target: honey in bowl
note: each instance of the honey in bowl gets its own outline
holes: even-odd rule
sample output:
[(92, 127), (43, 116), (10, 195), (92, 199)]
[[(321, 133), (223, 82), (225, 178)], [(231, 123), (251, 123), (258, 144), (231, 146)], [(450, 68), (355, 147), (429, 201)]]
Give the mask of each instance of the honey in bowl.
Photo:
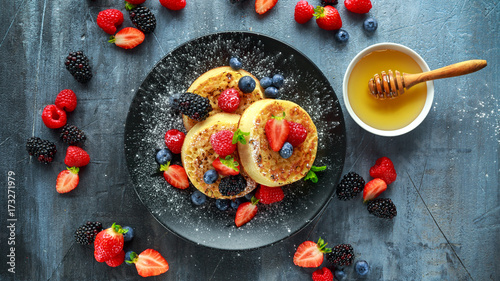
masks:
[(368, 125), (374, 128), (387, 131), (400, 129), (408, 125), (416, 119), (423, 109), (427, 98), (427, 87), (426, 83), (420, 83), (406, 90), (404, 94), (393, 99), (378, 100), (372, 96), (368, 87), (368, 82), (375, 74), (385, 70), (398, 70), (402, 73), (418, 73), (422, 72), (421, 67), (408, 55), (400, 51), (387, 49), (374, 51), (361, 58), (353, 68), (349, 77), (347, 89), (349, 102), (352, 109), (359, 119)]

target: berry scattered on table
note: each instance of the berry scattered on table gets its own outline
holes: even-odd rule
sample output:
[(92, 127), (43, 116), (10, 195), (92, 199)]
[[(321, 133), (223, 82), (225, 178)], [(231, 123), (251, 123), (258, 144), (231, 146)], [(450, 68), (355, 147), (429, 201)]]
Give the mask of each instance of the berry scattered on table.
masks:
[(380, 218), (383, 218), (390, 219), (394, 218), (397, 214), (396, 206), (394, 204), (391, 199), (387, 198), (378, 198), (369, 202), (367, 208), (370, 214), (372, 214)]
[(226, 211), (229, 207), (230, 205), (230, 200), (224, 199), (216, 199), (215, 204), (218, 209), (222, 211)]
[(120, 265), (124, 262), (125, 258), (125, 252), (122, 250), (114, 257), (110, 259), (105, 261), (106, 264), (111, 267), (116, 267)]
[(320, 266), (323, 262), (324, 258), (324, 253), (328, 253), (332, 250), (330, 248), (326, 248), (327, 243), (325, 243), (323, 239), (319, 238), (318, 242), (316, 243), (312, 241), (306, 241), (299, 245), (294, 255), (293, 260), (294, 264), (298, 266), (303, 267), (312, 268)]
[(166, 146), (172, 153), (176, 154), (180, 154), (181, 153), (183, 142), (184, 144), (185, 135), (184, 133), (176, 129), (171, 129), (166, 132), (164, 137)]
[(303, 125), (299, 123), (288, 121), (289, 127), (289, 133), (286, 141), (290, 143), (294, 147), (296, 147), (303, 143), (307, 137), (307, 131)]
[(122, 229), (124, 230), (123, 237), (124, 235), (124, 242), (128, 242), (132, 240), (134, 237), (134, 229), (132, 227), (128, 226), (124, 226)]
[(322, 268), (317, 270), (313, 272), (312, 276), (312, 280), (315, 281), (333, 281), (334, 277), (333, 274), (328, 268), (324, 267)]
[(235, 226), (240, 227), (253, 219), (257, 213), (258, 209), (257, 205), (259, 201), (259, 200), (254, 197), (253, 197), (250, 202), (245, 202), (239, 205), (239, 206), (236, 212), (235, 221)]
[(151, 249), (147, 249), (138, 255), (134, 252), (129, 253), (130, 261), (127, 258), (127, 263), (131, 264), (134, 263), (136, 267), (137, 271), (140, 276), (145, 277), (156, 276), (165, 273), (169, 268), (169, 264), (165, 259), (158, 251)]
[(104, 262), (111, 259), (120, 253), (123, 249), (124, 241), (123, 234), (124, 230), (119, 226), (114, 223), (111, 227), (101, 231), (97, 235), (94, 242), (94, 255), (95, 259), (99, 262)]
[(70, 52), (66, 58), (65, 63), (66, 68), (70, 73), (78, 82), (82, 83), (86, 83), (91, 80), (92, 76), (92, 72), (90, 64), (88, 57), (84, 55), (83, 51), (79, 51), (75, 52)]
[(261, 86), (265, 89), (271, 86), (272, 86), (272, 78), (268, 77), (263, 77), (260, 81)]
[(240, 193), (246, 188), (247, 184), (247, 183), (244, 177), (239, 174), (237, 175), (233, 175), (222, 178), (219, 184), (219, 191), (222, 195), (227, 196), (232, 196), (236, 195)]
[(160, 4), (164, 7), (171, 10), (175, 10), (175, 11), (183, 9), (186, 5), (186, 0), (160, 0)]
[(240, 60), (238, 59), (240, 58), (235, 57), (231, 57), (229, 61), (229, 63), (230, 67), (234, 70), (240, 70), (242, 68), (242, 64)]
[(234, 158), (228, 155), (224, 158), (220, 157), (213, 161), (212, 165), (215, 169), (219, 175), (224, 176), (238, 175), (239, 173), (239, 168), (240, 166), (238, 162), (234, 160)]
[(360, 260), (355, 263), (355, 271), (361, 276), (366, 276), (369, 272), (369, 266), (367, 262), (363, 260)]
[(353, 199), (356, 196), (362, 191), (365, 185), (365, 181), (361, 176), (354, 172), (349, 172), (348, 174), (344, 175), (342, 179), (336, 188), (336, 194), (339, 199), (345, 201)]
[(143, 3), (147, 0), (126, 0), (126, 2), (127, 2), (134, 5), (138, 5)]
[(117, 33), (115, 35), (111, 36), (109, 40), (108, 41), (109, 43), (113, 43), (117, 46), (124, 49), (131, 49), (136, 47), (141, 44), (144, 40), (145, 36), (143, 32), (136, 28), (130, 27), (125, 27)]
[(362, 14), (368, 13), (372, 7), (372, 4), (370, 0), (345, 0), (344, 3), (346, 9), (352, 12)]
[(338, 0), (322, 0), (321, 2), (323, 6), (328, 5), (336, 5), (338, 4)]
[(61, 140), (66, 143), (70, 145), (73, 145), (82, 144), (86, 141), (86, 137), (85, 133), (74, 125), (67, 124), (61, 129), (60, 136)]
[(71, 112), (74, 111), (77, 105), (77, 97), (75, 93), (71, 90), (69, 89), (65, 89), (61, 91), (60, 91), (57, 96), (55, 100), (55, 104), (58, 108), (62, 109), (67, 112)]
[(212, 111), (212, 107), (211, 107), (209, 99), (192, 93), (183, 93), (179, 99), (179, 110), (185, 115), (192, 119), (197, 121), (201, 121), (205, 120), (208, 116), (210, 111)]
[(233, 140), (234, 134), (232, 131), (228, 130), (221, 130), (216, 133), (211, 135), (210, 140), (211, 145), (214, 150), (220, 157), (224, 158), (229, 155), (231, 154), (235, 151), (237, 147), (236, 143), (233, 143)]
[(256, 0), (255, 3), (255, 11), (259, 14), (263, 14), (270, 10), (277, 4), (278, 0)]
[(270, 86), (266, 88), (265, 89), (265, 93), (264, 91), (266, 98), (268, 98), (274, 99), (278, 98), (279, 94), (279, 90), (275, 87), (274, 86)]
[(114, 9), (107, 9), (98, 13), (97, 20), (96, 19), (97, 24), (101, 29), (107, 33), (112, 35), (116, 33), (117, 29), (117, 27), (121, 25), (123, 23), (124, 19), (123, 14), (120, 10)]
[(364, 203), (365, 203), (376, 198), (383, 192), (387, 189), (387, 185), (384, 180), (380, 179), (381, 178), (377, 178), (372, 180), (367, 183), (366, 184), (363, 190), (363, 199)]
[(260, 203), (265, 204), (270, 204), (282, 201), (284, 198), (284, 193), (281, 187), (269, 187), (264, 185), (260, 185), (260, 186), (255, 193), (255, 197), (258, 199)]
[(392, 161), (387, 157), (382, 157), (378, 159), (377, 158), (375, 165), (370, 168), (370, 176), (374, 178), (380, 178), (385, 181), (388, 185), (395, 181), (397, 177), (397, 174)]
[(191, 200), (195, 206), (196, 205), (199, 206), (205, 203), (206, 201), (206, 195), (201, 192), (198, 189), (191, 194)]
[(137, 6), (127, 4), (126, 9), (128, 10), (130, 19), (137, 29), (145, 33), (151, 33), (155, 30), (156, 26), (156, 19), (154, 15), (149, 8), (141, 6)]
[(245, 2), (247, 0), (230, 0), (230, 3), (234, 4), (237, 3)]
[(76, 188), (79, 182), (79, 174), (78, 176), (79, 168), (77, 167), (70, 167), (65, 170), (61, 171), (58, 175), (56, 181), (56, 191), (59, 193), (67, 193), (71, 191)]
[(68, 167), (82, 167), (88, 165), (90, 161), (90, 157), (88, 153), (83, 149), (77, 146), (68, 146), (64, 162)]
[(125, 264), (131, 266), (133, 264), (131, 255), (133, 255), (131, 254), (135, 252), (131, 251), (127, 251), (125, 254)]
[(340, 43), (346, 43), (349, 39), (349, 34), (346, 30), (342, 29), (339, 29), (335, 34), (335, 40)]
[(273, 83), (272, 81), (273, 86), (275, 86), (277, 88), (281, 88), (284, 84), (284, 77), (280, 74), (275, 74), (272, 78)]
[(339, 244), (332, 248), (330, 253), (327, 254), (327, 260), (332, 264), (336, 266), (347, 266), (351, 265), (355, 257), (354, 254), (353, 247), (349, 244)]
[(62, 127), (66, 124), (67, 120), (67, 116), (65, 111), (59, 108), (55, 105), (48, 105), (43, 109), (42, 116), (42, 120), (43, 122), (48, 128), (53, 129), (61, 128)]
[(186, 172), (182, 166), (176, 165), (164, 164), (166, 165), (161, 165), (160, 169), (163, 173), (163, 175), (165, 179), (168, 183), (176, 188), (181, 189), (185, 189), (189, 187), (189, 180), (187, 175)]
[(289, 131), (289, 126), (288, 122), (284, 119), (285, 117), (285, 112), (280, 116), (274, 116), (266, 122), (265, 129), (266, 136), (270, 146), (273, 151), (279, 152), (283, 145), (286, 141), (288, 137)]
[(57, 151), (55, 144), (47, 140), (44, 140), (37, 137), (32, 137), (27, 140), (26, 145), (26, 149), (29, 155), (34, 157), (40, 162), (45, 164), (50, 163), (54, 160), (55, 155)]
[(302, 24), (306, 23), (307, 22), (313, 17), (314, 11), (314, 7), (304, 0), (300, 0), (302, 1), (297, 2), (294, 12), (294, 18), (297, 23)]
[(237, 110), (239, 106), (240, 102), (240, 98), (239, 93), (236, 89), (231, 88), (223, 91), (218, 98), (218, 104), (219, 108), (223, 110), (224, 112), (231, 113)]
[(75, 240), (78, 243), (84, 245), (89, 245), (93, 243), (97, 235), (102, 229), (102, 223), (98, 222), (94, 222), (88, 221), (88, 222), (77, 229), (74, 234)]
[(249, 93), (253, 92), (256, 86), (256, 83), (254, 79), (250, 76), (244, 76), (239, 79), (238, 84), (239, 89), (244, 93)]
[(162, 148), (164, 149), (160, 149), (156, 154), (155, 158), (156, 162), (160, 165), (162, 165), (166, 164), (172, 160), (173, 156), (170, 150), (166, 148)]
[(376, 19), (369, 17), (371, 18), (367, 18), (363, 23), (363, 26), (364, 30), (370, 33), (374, 32), (377, 28), (378, 27), (378, 23)]
[(321, 28), (325, 30), (337, 30), (341, 28), (342, 26), (342, 21), (338, 11), (336, 8), (326, 5), (328, 6), (322, 7), (323, 6), (318, 6), (313, 10), (315, 11), (314, 16), (316, 20), (317, 25)]
[(285, 159), (287, 159), (291, 157), (293, 153), (293, 146), (289, 142), (285, 142), (279, 152), (280, 156)]
[(204, 173), (203, 179), (206, 184), (211, 184), (215, 183), (219, 176), (216, 170), (214, 169), (210, 169)]
[(339, 269), (335, 270), (334, 274), (335, 278), (339, 281), (342, 281), (346, 279), (346, 274), (343, 270)]

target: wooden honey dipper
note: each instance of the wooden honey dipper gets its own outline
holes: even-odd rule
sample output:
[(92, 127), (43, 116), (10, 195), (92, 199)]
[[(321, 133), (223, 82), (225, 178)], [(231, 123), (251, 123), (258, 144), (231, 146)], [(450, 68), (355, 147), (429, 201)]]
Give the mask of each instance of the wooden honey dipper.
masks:
[(405, 92), (404, 89), (408, 89), (416, 84), (427, 81), (458, 76), (475, 72), (485, 67), (487, 64), (486, 60), (470, 60), (461, 62), (450, 65), (434, 70), (416, 74), (401, 73), (397, 71), (388, 70), (388, 72), (382, 71), (380, 76), (377, 72), (369, 81), (368, 86), (373, 97), (383, 100), (387, 98), (395, 98), (401, 95)]

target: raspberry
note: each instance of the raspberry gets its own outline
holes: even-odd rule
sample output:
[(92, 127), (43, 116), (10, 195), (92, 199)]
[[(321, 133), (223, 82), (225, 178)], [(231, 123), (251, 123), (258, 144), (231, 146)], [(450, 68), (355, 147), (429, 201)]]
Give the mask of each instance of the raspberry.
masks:
[(77, 99), (76, 95), (72, 90), (68, 89), (63, 89), (65, 90), (60, 91), (55, 100), (55, 105), (59, 108), (65, 110), (66, 112), (70, 112), (74, 111), (77, 105)]
[(43, 140), (37, 137), (32, 137), (27, 140), (26, 145), (26, 149), (30, 156), (36, 157), (39, 162), (46, 164), (52, 162), (54, 158), (57, 151), (55, 144), (47, 140)]
[(313, 281), (333, 281), (334, 279), (333, 273), (327, 268), (325, 267), (322, 268), (317, 270), (313, 272), (312, 277)]
[(179, 10), (183, 9), (186, 5), (186, 0), (160, 0), (160, 4), (165, 7), (171, 10)]
[(181, 153), (183, 143), (185, 138), (185, 134), (182, 132), (176, 129), (171, 129), (166, 132), (165, 137), (165, 143), (168, 148), (172, 153), (177, 154)]
[(254, 196), (258, 199), (259, 199), (259, 202), (265, 204), (270, 204), (281, 201), (284, 199), (284, 193), (281, 187), (269, 187), (264, 185), (260, 185)]
[(286, 141), (290, 143), (294, 148), (304, 142), (307, 136), (307, 131), (303, 125), (294, 122), (288, 121), (289, 127), (289, 134)]
[(65, 158), (64, 163), (69, 167), (80, 167), (85, 166), (90, 162), (90, 158), (87, 152), (81, 148), (76, 146), (69, 146), (67, 149)]
[(238, 107), (240, 103), (240, 101), (239, 92), (235, 89), (231, 88), (223, 91), (220, 95), (218, 99), (218, 106), (225, 112), (231, 113), (235, 111)]
[(382, 157), (378, 159), (377, 158), (375, 165), (370, 168), (370, 176), (374, 178), (380, 178), (385, 181), (387, 185), (388, 185), (395, 181), (397, 177), (397, 174), (392, 161), (387, 157)]
[(116, 9), (107, 9), (100, 12), (99, 13), (97, 17), (97, 25), (107, 33), (112, 35), (116, 33), (117, 29), (117, 26), (119, 26), (123, 23), (124, 19), (123, 14), (122, 12)]
[(42, 118), (43, 122), (48, 128), (53, 129), (60, 128), (64, 126), (66, 124), (67, 120), (66, 112), (55, 105), (47, 105), (44, 109), (42, 113)]
[(234, 134), (232, 131), (227, 130), (223, 130), (214, 134), (210, 137), (210, 141), (213, 149), (220, 157), (224, 158), (228, 155), (232, 154), (236, 149), (237, 145), (232, 143)]
[(303, 24), (307, 22), (313, 17), (314, 11), (314, 7), (304, 0), (301, 0), (296, 4), (294, 14), (294, 18), (297, 23), (302, 24)]
[(355, 13), (364, 14), (369, 12), (372, 7), (372, 4), (370, 0), (345, 0), (344, 3), (345, 7), (350, 11)]

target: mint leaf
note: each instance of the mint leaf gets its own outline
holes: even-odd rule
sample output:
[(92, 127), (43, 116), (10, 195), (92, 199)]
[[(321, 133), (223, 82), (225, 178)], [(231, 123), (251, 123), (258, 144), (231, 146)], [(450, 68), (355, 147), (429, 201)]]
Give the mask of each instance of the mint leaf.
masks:
[(238, 129), (233, 135), (232, 144), (237, 144), (239, 142), (245, 145), (247, 142), (245, 138), (245, 136), (249, 136), (250, 134), (250, 132), (244, 132), (240, 130), (242, 129)]
[(317, 183), (318, 181), (318, 179), (314, 171), (310, 170), (307, 174), (304, 180), (310, 180), (314, 183)]
[(312, 165), (311, 170), (315, 172), (323, 171), (326, 170), (327, 166), (326, 165), (324, 166), (319, 167), (313, 166)]

